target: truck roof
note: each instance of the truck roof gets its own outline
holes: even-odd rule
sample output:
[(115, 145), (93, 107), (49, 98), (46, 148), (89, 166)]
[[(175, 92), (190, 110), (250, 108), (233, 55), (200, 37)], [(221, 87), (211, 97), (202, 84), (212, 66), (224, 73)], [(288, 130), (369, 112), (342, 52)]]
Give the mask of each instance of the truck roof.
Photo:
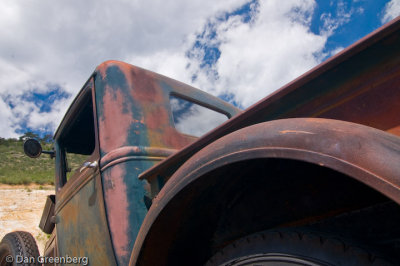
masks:
[(201, 149), (217, 139), (238, 129), (262, 122), (279, 119), (303, 117), (325, 118), (342, 120), (370, 126), (400, 136), (400, 91), (398, 87), (400, 83), (400, 17), (398, 17), (317, 66), (245, 110), (245, 111), (204, 135), (196, 141), (177, 152), (141, 174), (138, 178), (150, 180), (157, 176), (168, 177), (189, 158)]
[[(241, 112), (242, 110), (216, 97), (198, 89), (178, 81), (162, 75), (124, 62), (113, 60), (109, 60), (100, 64), (86, 82), (69, 107), (54, 135), (53, 139), (58, 139), (67, 126), (69, 124), (76, 119), (78, 112), (79, 114), (80, 102), (85, 100), (84, 99), (93, 87), (96, 92), (100, 89), (95, 84), (95, 77), (101, 74), (106, 77), (106, 72), (116, 67), (119, 69), (129, 73), (133, 71), (140, 72), (142, 81), (144, 76), (148, 76), (153, 81), (160, 84), (165, 84), (175, 89), (173, 93), (178, 94), (177, 97), (185, 97), (185, 99), (194, 103), (205, 107), (216, 112), (223, 114), (230, 118), (234, 115)], [(109, 91), (115, 91), (115, 86), (107, 86), (101, 89)], [(164, 85), (161, 91), (169, 91)], [(133, 89), (127, 87), (123, 89), (127, 91)], [(196, 139), (196, 137), (191, 137), (191, 139)], [(126, 74), (129, 76), (132, 74)]]

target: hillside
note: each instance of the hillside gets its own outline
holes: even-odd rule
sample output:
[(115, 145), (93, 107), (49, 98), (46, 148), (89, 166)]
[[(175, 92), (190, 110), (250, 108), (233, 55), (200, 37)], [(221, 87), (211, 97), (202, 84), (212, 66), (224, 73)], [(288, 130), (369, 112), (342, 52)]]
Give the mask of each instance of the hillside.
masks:
[[(34, 183), (39, 184), (54, 184), (54, 175), (55, 171), (54, 169), (55, 159), (51, 159), (49, 155), (43, 154), (38, 158), (34, 159), (30, 158), (24, 154), (23, 147), (23, 141), (14, 139), (1, 139), (0, 144), (0, 183), (13, 185)], [(82, 159), (74, 155), (69, 161), (71, 167), (76, 168), (82, 163)], [(52, 144), (43, 144), (43, 150), (52, 150)]]

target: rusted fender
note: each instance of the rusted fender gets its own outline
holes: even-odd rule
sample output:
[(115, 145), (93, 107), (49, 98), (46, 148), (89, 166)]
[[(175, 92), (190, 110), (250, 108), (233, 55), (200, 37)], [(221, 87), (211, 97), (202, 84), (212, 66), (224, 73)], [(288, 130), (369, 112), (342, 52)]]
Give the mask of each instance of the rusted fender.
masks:
[[(312, 118), (296, 118), (271, 121), (247, 127), (225, 136), (204, 148), (187, 161), (169, 180), (155, 199), (142, 225), (131, 256), (130, 265), (145, 265), (155, 254), (153, 248), (157, 249), (157, 259), (160, 265), (164, 265), (169, 251), (163, 252), (161, 246), (167, 249), (168, 245), (163, 245), (163, 237), (161, 232), (154, 232), (152, 225), (164, 222), (158, 220), (163, 209), (174, 201), (175, 196), (191, 183), (198, 180), (207, 173), (222, 166), (235, 162), (258, 158), (283, 158), (299, 160), (327, 167), (352, 177), (380, 192), (400, 204), (400, 138), (388, 133), (369, 127), (357, 124), (335, 120)], [(190, 205), (190, 201), (196, 199), (180, 199), (185, 201), (185, 206)], [(178, 215), (183, 217), (186, 213), (182, 213)]]

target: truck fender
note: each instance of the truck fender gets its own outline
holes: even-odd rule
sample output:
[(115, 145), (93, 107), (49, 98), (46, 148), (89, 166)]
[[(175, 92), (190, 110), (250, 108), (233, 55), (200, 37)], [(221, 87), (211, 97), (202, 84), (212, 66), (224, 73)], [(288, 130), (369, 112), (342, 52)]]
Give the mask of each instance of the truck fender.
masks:
[[(194, 220), (208, 219), (201, 214), (188, 214), (188, 210), (192, 210), (201, 204), (213, 206), (212, 202), (207, 202), (208, 194), (202, 193), (204, 178), (207, 174), (220, 168), (235, 163), (260, 158), (276, 158), (300, 161), (332, 169), (364, 184), (400, 204), (400, 137), (366, 126), (337, 120), (308, 118), (295, 118), (289, 119), (277, 120), (254, 125), (238, 130), (219, 139), (202, 149), (181, 166), (171, 177), (154, 200), (152, 205), (141, 227), (131, 255), (130, 265), (170, 265), (174, 260), (175, 252), (182, 252), (182, 248), (178, 249), (174, 248), (178, 241), (177, 236), (190, 233), (181, 231), (185, 226), (179, 221), (188, 221), (188, 215)], [(219, 182), (208, 178), (208, 187), (215, 185)], [(204, 262), (207, 251), (197, 259)], [(196, 225), (190, 229), (195, 234)], [(185, 245), (193, 245), (192, 242)]]

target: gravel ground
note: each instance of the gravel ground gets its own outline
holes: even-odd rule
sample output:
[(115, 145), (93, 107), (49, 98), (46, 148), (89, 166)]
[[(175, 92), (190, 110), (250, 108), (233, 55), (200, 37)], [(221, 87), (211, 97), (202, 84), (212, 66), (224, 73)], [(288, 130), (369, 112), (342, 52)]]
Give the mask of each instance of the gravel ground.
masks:
[(16, 186), (0, 185), (0, 240), (6, 234), (13, 231), (21, 231), (19, 230), (30, 232), (36, 239), (41, 254), (43, 254), (44, 245), (49, 237), (44, 233), (38, 227), (45, 203), (47, 195), (54, 194), (54, 187), (48, 186), (42, 187), (37, 185), (23, 186)]

